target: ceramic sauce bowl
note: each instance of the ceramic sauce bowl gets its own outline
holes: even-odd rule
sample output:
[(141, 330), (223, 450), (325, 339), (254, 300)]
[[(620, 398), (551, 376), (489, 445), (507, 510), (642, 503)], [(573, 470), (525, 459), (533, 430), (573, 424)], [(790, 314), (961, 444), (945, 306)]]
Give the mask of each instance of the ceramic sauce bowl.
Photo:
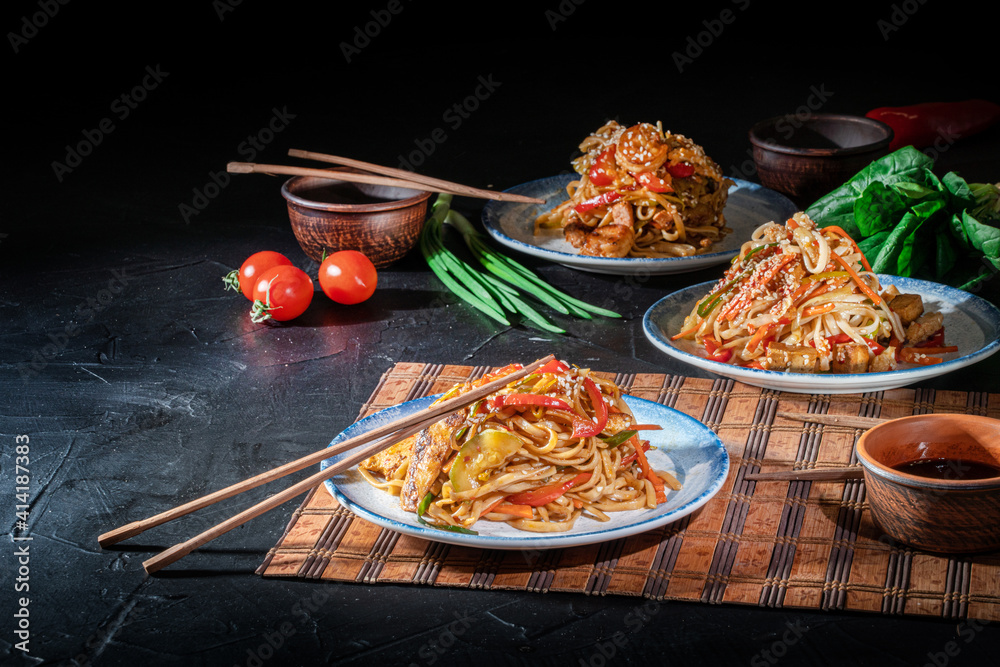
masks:
[(913, 547), (938, 553), (975, 553), (1000, 549), (1000, 420), (981, 416), (957, 414), (930, 414), (904, 417), (879, 424), (862, 435), (855, 448), (864, 470), (867, 497), (874, 519), (891, 538)]
[(306, 255), (318, 262), (326, 251), (327, 255), (340, 250), (357, 250), (365, 254), (376, 267), (384, 267), (400, 259), (415, 246), (426, 218), (430, 192), (388, 186), (333, 180), (310, 176), (296, 176), (285, 182), (281, 190), (286, 202), (293, 233)]
[(786, 194), (803, 208), (848, 180), (872, 161), (888, 153), (893, 131), (887, 124), (862, 116), (817, 113), (803, 116), (795, 115), (777, 116), (760, 121), (749, 130), (749, 137), (759, 178), (764, 186)]

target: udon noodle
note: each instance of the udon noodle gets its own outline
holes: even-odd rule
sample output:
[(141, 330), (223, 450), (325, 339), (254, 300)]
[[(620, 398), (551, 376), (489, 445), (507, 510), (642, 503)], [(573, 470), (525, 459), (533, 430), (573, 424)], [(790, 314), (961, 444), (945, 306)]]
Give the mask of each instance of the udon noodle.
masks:
[(941, 358), (933, 355), (958, 351), (943, 345), (943, 319), (940, 312), (924, 312), (920, 295), (901, 294), (893, 286), (883, 287), (854, 240), (838, 227), (819, 228), (805, 213), (796, 213), (783, 225), (771, 221), (757, 228), (726, 272), (709, 293), (697, 302), (673, 340), (693, 340), (711, 360), (768, 370), (849, 373), (894, 371), (899, 361), (922, 364), (939, 363)]

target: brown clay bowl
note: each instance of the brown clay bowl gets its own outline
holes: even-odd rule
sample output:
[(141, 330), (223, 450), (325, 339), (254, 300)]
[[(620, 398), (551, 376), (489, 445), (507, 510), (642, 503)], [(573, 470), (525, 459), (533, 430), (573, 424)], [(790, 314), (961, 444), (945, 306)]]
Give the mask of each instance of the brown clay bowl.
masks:
[(1000, 476), (978, 479), (960, 479), (961, 473), (956, 468), (946, 469), (941, 479), (899, 471), (893, 467), (918, 459), (959, 459), (1000, 468), (1000, 420), (980, 416), (951, 414), (929, 414), (905, 417), (880, 424), (863, 434), (856, 445), (857, 455), (863, 467), (868, 501), (874, 519), (889, 536), (899, 542), (927, 551), (942, 553), (976, 553), (1000, 549)]
[(426, 218), (430, 192), (388, 186), (333, 180), (310, 176), (296, 176), (285, 182), (281, 190), (286, 201), (293, 234), (306, 255), (316, 261), (321, 261), (323, 255), (342, 250), (356, 250), (365, 254), (376, 267), (384, 267), (402, 258), (415, 246)]
[(785, 193), (803, 208), (848, 180), (872, 161), (888, 153), (894, 131), (886, 124), (868, 117), (834, 114), (793, 114), (769, 118), (754, 125), (749, 132), (755, 163), (761, 183), (766, 187)]

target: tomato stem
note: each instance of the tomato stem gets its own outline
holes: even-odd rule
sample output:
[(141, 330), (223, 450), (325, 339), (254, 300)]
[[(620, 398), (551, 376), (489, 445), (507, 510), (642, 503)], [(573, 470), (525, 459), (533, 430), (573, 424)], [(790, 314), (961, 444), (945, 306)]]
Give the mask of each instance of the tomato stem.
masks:
[(227, 290), (230, 289), (240, 292), (241, 290), (239, 279), (239, 274), (240, 272), (237, 268), (224, 275), (222, 279)]

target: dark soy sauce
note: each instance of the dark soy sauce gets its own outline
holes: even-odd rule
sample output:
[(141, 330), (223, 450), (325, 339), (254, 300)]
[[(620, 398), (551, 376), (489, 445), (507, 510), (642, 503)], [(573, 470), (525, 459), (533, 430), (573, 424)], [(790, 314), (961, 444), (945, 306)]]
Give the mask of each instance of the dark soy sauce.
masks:
[(905, 473), (932, 479), (971, 480), (987, 479), (994, 477), (1000, 477), (1000, 467), (994, 465), (971, 460), (947, 458), (931, 458), (919, 459), (892, 466), (895, 470)]

